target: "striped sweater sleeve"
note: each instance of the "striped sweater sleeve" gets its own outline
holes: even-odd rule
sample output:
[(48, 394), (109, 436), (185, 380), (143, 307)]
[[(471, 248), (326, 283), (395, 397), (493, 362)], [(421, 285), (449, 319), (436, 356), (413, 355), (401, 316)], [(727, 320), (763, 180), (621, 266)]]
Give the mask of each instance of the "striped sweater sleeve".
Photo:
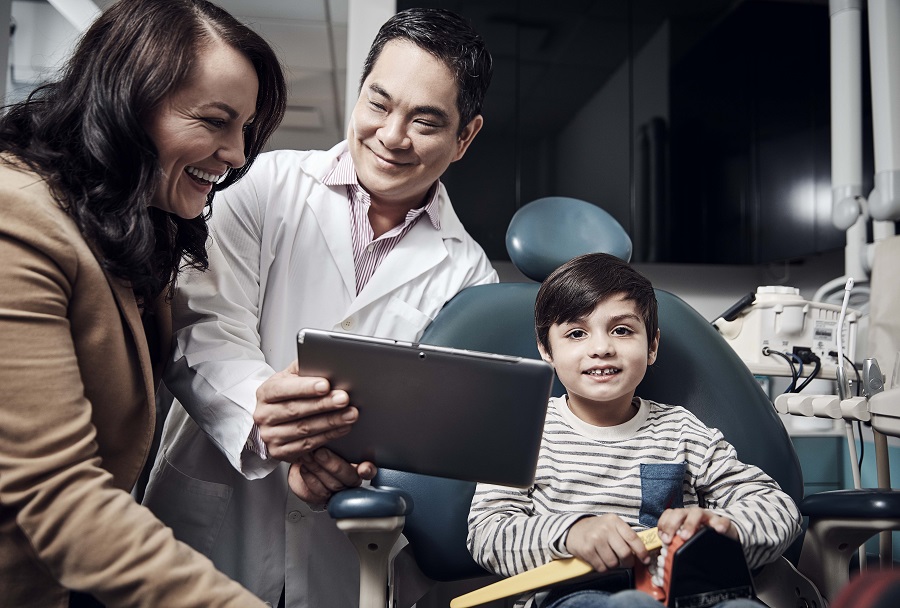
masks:
[(554, 559), (572, 556), (564, 548), (565, 535), (574, 522), (586, 515), (582, 513), (550, 513), (538, 514), (533, 507), (530, 490), (483, 484), (478, 484), (472, 503), (468, 522), (469, 530), (467, 541), (468, 548), (476, 562), (489, 571), (502, 576), (511, 576), (550, 562)]
[(781, 490), (777, 483), (756, 466), (745, 464), (739, 461), (733, 446), (726, 442), (719, 431), (713, 430), (713, 436), (694, 482), (703, 507), (728, 517), (736, 528), (749, 566), (754, 568), (775, 560), (781, 555), (800, 532), (801, 518), (798, 508), (791, 498)]

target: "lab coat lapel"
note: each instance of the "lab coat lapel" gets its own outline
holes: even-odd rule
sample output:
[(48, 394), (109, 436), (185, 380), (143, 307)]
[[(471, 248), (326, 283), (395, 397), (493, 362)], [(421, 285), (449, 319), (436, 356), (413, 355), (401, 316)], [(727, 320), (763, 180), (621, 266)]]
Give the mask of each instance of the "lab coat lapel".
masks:
[(339, 271), (346, 289), (352, 297), (356, 292), (356, 283), (351, 234), (351, 223), (348, 199), (345, 194), (336, 193), (326, 185), (318, 185), (310, 194), (307, 204), (315, 215), (335, 265)]
[(351, 314), (391, 292), (399, 286), (406, 284), (438, 265), (448, 254), (443, 242), (443, 233), (433, 228), (427, 217), (422, 217), (402, 239), (383, 261), (352, 305), (347, 314)]

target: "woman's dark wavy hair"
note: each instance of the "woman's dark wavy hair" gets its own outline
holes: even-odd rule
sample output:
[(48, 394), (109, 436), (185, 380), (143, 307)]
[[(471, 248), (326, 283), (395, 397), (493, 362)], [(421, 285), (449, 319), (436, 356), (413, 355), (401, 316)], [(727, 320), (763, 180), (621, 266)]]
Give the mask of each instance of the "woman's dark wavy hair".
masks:
[[(25, 101), (9, 106), (0, 119), (0, 150), (10, 153), (48, 181), (56, 198), (98, 253), (102, 265), (109, 273), (131, 283), (139, 302), (147, 303), (172, 285), (182, 264), (200, 269), (209, 267), (205, 245), (213, 195), (244, 175), (280, 122), (286, 106), (286, 89), (281, 66), (274, 52), (263, 39), (224, 10), (205, 0), (119, 0), (100, 16), (84, 34), (59, 78), (34, 90)], [(149, 205), (163, 177), (157, 151), (143, 124), (155, 108), (189, 81), (197, 54), (217, 38), (247, 57), (254, 67), (259, 81), (256, 118), (245, 134), (246, 165), (232, 172), (210, 192), (205, 213), (188, 221)]]
[(359, 90), (372, 70), (385, 45), (392, 40), (405, 40), (414, 44), (443, 62), (454, 75), (458, 90), (457, 107), (460, 116), (459, 133), (463, 130), (475, 116), (481, 114), (482, 104), (492, 77), (492, 58), (482, 38), (464, 18), (448, 10), (433, 8), (411, 8), (397, 13), (382, 25), (365, 60)]
[(591, 253), (576, 257), (559, 267), (544, 280), (536, 296), (535, 311), (535, 329), (538, 342), (548, 353), (552, 353), (549, 341), (549, 330), (552, 325), (572, 322), (589, 316), (598, 304), (610, 297), (621, 294), (628, 300), (634, 302), (644, 322), (648, 338), (651, 344), (658, 330), (658, 304), (652, 283), (625, 261), (607, 253)]

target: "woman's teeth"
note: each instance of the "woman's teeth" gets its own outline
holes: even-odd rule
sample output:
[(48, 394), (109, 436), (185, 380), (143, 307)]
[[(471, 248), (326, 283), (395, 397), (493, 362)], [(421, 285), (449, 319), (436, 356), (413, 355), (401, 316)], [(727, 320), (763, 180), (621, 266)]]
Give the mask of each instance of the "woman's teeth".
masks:
[(215, 184), (221, 181), (227, 173), (227, 171), (221, 175), (214, 175), (193, 167), (186, 167), (186, 172), (192, 176), (200, 180), (211, 184)]

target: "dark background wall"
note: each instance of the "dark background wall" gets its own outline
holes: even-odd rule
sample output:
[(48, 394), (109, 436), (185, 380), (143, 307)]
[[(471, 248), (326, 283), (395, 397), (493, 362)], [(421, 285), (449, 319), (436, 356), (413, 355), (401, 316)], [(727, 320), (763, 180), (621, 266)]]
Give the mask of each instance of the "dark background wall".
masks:
[(503, 240), (509, 219), (520, 206), (545, 195), (574, 196), (602, 206), (623, 224), (635, 242), (635, 262), (758, 264), (782, 261), (840, 249), (845, 235), (830, 225), (829, 28), (827, 1), (713, 0), (463, 0), (399, 2), (397, 10), (412, 6), (443, 6), (467, 16), (484, 36), (495, 60), (494, 79), (484, 107), (485, 127), (464, 159), (451, 167), (444, 179), (463, 222), (493, 260), (507, 259)]

